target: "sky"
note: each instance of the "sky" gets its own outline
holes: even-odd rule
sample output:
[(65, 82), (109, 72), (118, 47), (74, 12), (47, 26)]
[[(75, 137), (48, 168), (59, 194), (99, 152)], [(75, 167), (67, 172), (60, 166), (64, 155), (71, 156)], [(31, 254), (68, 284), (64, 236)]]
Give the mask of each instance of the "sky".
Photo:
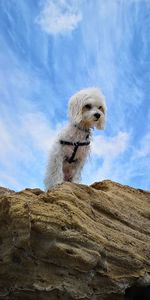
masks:
[(37, 187), (44, 189), (43, 180), (49, 151), (58, 133), (67, 122), (67, 105), (69, 97), (80, 89), (93, 86), (101, 89), (106, 98), (107, 106), (107, 121), (104, 131), (93, 130), (94, 135), (91, 147), (91, 154), (82, 172), (82, 183), (88, 184), (105, 179), (109, 179), (138, 188), (150, 190), (150, 102), (149, 98), (150, 80), (150, 0), (4, 0), (0, 0), (0, 186), (4, 186), (17, 191), (27, 187), (32, 188)]

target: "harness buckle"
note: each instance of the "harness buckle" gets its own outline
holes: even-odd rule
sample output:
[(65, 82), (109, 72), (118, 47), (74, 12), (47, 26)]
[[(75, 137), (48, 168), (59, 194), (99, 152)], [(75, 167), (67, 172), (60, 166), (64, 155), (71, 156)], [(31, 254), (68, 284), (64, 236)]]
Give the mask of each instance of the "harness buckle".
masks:
[(74, 142), (74, 146), (77, 147), (78, 147), (80, 142), (78, 141), (76, 142)]

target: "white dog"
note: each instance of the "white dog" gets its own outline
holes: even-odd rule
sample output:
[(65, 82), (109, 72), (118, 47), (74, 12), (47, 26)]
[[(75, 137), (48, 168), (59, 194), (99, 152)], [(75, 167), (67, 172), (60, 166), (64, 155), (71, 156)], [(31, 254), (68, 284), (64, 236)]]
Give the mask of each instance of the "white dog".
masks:
[(65, 127), (59, 135), (55, 143), (52, 148), (49, 158), (46, 174), (44, 182), (47, 190), (54, 186), (62, 183), (65, 181), (76, 182), (80, 182), (80, 174), (86, 158), (88, 154), (90, 149), (91, 134), (91, 130), (94, 126), (98, 129), (104, 129), (106, 108), (105, 99), (101, 92), (96, 88), (88, 88), (80, 91), (75, 94), (70, 98), (69, 105), (69, 112), (70, 122), (67, 127)]

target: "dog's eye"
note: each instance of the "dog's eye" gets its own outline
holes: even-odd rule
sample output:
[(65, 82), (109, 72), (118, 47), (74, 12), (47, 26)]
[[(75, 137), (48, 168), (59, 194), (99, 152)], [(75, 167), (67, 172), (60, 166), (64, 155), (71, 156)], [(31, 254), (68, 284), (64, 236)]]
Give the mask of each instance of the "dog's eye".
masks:
[(85, 107), (85, 108), (90, 110), (92, 107), (90, 104), (86, 104)]
[(102, 106), (98, 106), (100, 107), (97, 109), (101, 110), (102, 108)]

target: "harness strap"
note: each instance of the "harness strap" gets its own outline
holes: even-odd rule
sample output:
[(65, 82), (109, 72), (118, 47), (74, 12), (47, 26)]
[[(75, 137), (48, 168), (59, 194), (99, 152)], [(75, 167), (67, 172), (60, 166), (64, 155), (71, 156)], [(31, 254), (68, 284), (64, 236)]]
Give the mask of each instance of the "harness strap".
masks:
[(65, 145), (69, 145), (74, 146), (74, 149), (72, 154), (70, 158), (66, 157), (66, 161), (70, 163), (75, 162), (78, 160), (73, 158), (75, 157), (75, 156), (79, 146), (86, 146), (90, 144), (90, 141), (84, 142), (74, 142), (74, 143), (72, 142), (60, 140), (60, 144)]
[(60, 144), (65, 145), (74, 145), (74, 143), (67, 141), (60, 140)]
[(62, 145), (66, 145), (79, 146), (85, 146), (90, 144), (90, 141), (84, 142), (72, 142), (60, 140), (60, 142)]

